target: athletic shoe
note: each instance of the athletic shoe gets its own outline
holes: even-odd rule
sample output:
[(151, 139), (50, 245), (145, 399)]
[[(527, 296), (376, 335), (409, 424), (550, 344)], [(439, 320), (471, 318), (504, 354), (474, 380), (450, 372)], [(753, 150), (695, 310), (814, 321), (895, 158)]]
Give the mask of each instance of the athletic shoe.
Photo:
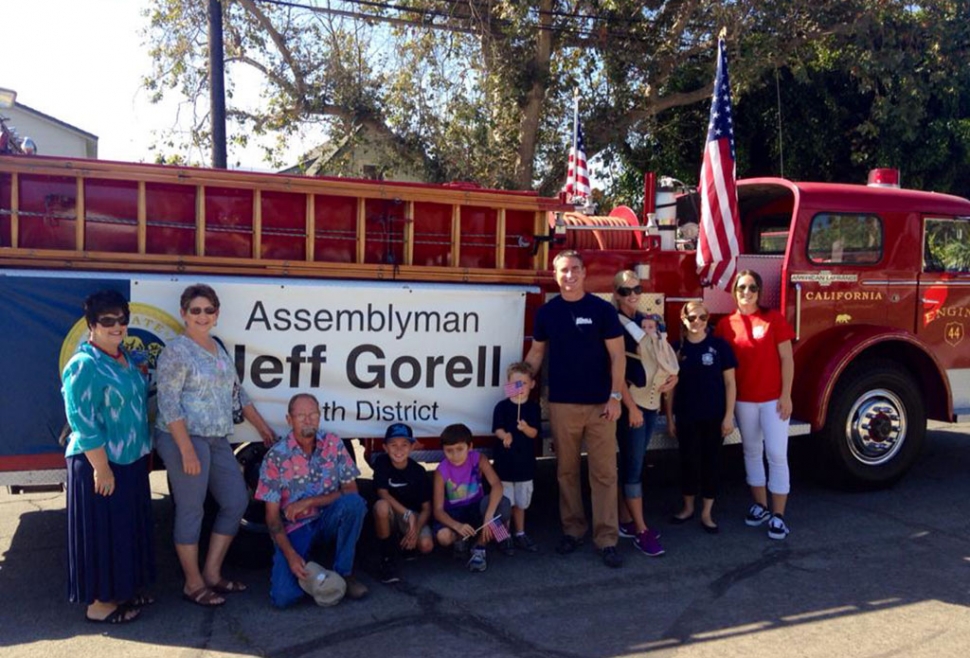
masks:
[(574, 552), (583, 543), (583, 539), (564, 534), (556, 548), (556, 552), (561, 555), (566, 555)]
[(484, 548), (480, 547), (472, 548), (471, 557), (466, 565), (470, 572), (483, 572), (487, 569), (486, 552)]
[(368, 588), (362, 583), (356, 579), (356, 577), (351, 575), (344, 578), (346, 585), (346, 589), (345, 596), (350, 599), (355, 600), (364, 598), (369, 592)]
[(636, 532), (635, 525), (632, 521), (630, 522), (620, 522), (618, 527), (619, 537), (624, 538), (636, 538)]
[(539, 549), (536, 543), (526, 534), (522, 533), (514, 537), (514, 542), (516, 547), (529, 552), (536, 553)]
[(385, 558), (381, 560), (379, 571), (380, 582), (384, 584), (392, 584), (401, 581), (397, 574), (397, 570), (393, 560), (389, 558)]
[(782, 515), (778, 514), (773, 514), (768, 523), (768, 537), (775, 540), (783, 540), (789, 535), (790, 531)]
[(756, 527), (767, 521), (771, 518), (771, 513), (764, 507), (758, 503), (752, 503), (745, 518), (745, 524), (751, 527)]
[[(619, 537), (634, 539), (638, 536), (633, 522), (619, 522)], [(658, 542), (661, 537), (660, 531), (654, 528), (650, 528), (646, 531), (651, 534)]]
[(617, 551), (615, 546), (608, 546), (599, 549), (599, 553), (605, 565), (611, 568), (620, 568), (623, 564), (623, 560)]
[(502, 553), (507, 556), (513, 556), (515, 553), (515, 548), (514, 543), (511, 537), (499, 543), (499, 547)]
[(645, 554), (652, 557), (658, 557), (664, 555), (665, 551), (655, 536), (650, 530), (646, 530), (638, 535), (633, 542), (634, 546), (640, 551)]

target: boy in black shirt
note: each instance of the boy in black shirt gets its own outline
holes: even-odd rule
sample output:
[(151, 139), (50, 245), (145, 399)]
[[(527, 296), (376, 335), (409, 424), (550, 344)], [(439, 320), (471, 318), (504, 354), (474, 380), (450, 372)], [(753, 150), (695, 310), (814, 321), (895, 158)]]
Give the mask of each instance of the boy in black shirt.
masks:
[[(388, 584), (400, 581), (396, 574), (395, 557), (400, 549), (411, 555), (416, 549), (422, 553), (430, 553), (434, 547), (430, 526), (432, 489), (430, 479), (426, 470), (410, 457), (415, 441), (411, 427), (403, 423), (394, 423), (387, 428), (384, 441), (385, 453), (376, 459), (374, 467), (374, 485), (378, 498), (373, 507), (376, 534), (380, 544), (381, 559), (380, 578), (382, 583)], [(400, 540), (395, 542), (396, 536), (400, 536)]]
[(534, 542), (525, 532), (525, 510), (529, 507), (533, 491), (533, 483), (536, 467), (535, 444), (541, 425), (541, 412), (538, 403), (528, 400), (535, 383), (531, 366), (524, 362), (510, 364), (507, 370), (506, 398), (497, 404), (493, 413), (493, 431), (497, 439), (493, 451), (493, 466), (502, 482), (504, 495), (512, 504), (512, 519), (515, 535), (504, 543), (501, 549), (507, 554), (514, 553), (514, 546), (531, 552), (537, 552), (538, 548)]

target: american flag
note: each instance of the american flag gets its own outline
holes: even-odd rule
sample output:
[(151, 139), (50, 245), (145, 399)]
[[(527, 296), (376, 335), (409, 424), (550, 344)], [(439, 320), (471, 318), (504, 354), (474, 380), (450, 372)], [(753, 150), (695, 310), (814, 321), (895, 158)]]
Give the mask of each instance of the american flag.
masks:
[(515, 380), (517, 381), (512, 381), (505, 384), (504, 390), (506, 397), (511, 398), (516, 396), (523, 392), (525, 385), (521, 380)]
[(501, 521), (501, 516), (499, 515), (494, 517), (486, 524), (489, 528), (496, 542), (502, 542), (507, 540), (511, 537), (508, 531)]
[(564, 190), (569, 201), (585, 201), (591, 193), (582, 129), (577, 115), (575, 121), (575, 129), (574, 144), (570, 149), (568, 161), (567, 183)]
[(727, 290), (735, 273), (739, 246), (739, 221), (735, 172), (735, 151), (731, 96), (724, 39), (718, 39), (718, 59), (709, 126), (700, 177), (701, 216), (698, 248), (696, 254), (697, 269), (702, 283)]

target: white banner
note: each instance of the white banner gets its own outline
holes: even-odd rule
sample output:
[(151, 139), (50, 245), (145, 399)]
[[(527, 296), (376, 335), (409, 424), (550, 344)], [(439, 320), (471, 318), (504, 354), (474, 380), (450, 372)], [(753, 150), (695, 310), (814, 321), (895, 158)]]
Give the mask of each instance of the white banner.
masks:
[[(291, 281), (281, 284), (258, 278), (199, 277), (177, 278), (146, 277), (131, 280), (131, 301), (154, 307), (180, 321), (179, 296), (186, 286), (200, 281), (213, 286), (222, 302), (216, 334), (226, 345), (242, 373), (242, 384), (272, 427), (284, 434), (287, 401), (296, 392), (311, 392), (321, 401), (321, 426), (345, 438), (382, 437), (388, 424), (400, 421), (413, 426), (416, 436), (437, 436), (447, 424), (463, 422), (476, 434), (491, 434), (492, 407), (502, 398), (506, 366), (522, 358), (526, 287), (315, 281)], [(252, 427), (247, 423), (237, 426), (234, 441), (259, 440)]]

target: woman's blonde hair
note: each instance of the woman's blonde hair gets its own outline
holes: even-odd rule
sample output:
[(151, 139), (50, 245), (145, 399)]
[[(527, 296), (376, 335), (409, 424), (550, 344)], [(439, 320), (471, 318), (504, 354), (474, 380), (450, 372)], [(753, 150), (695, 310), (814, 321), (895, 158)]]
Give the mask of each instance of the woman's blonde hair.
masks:
[(626, 280), (633, 279), (640, 283), (641, 280), (633, 270), (626, 269), (619, 272), (613, 278), (613, 293), (612, 301), (613, 305), (619, 308), (618, 298), (617, 300), (616, 290), (623, 285)]

